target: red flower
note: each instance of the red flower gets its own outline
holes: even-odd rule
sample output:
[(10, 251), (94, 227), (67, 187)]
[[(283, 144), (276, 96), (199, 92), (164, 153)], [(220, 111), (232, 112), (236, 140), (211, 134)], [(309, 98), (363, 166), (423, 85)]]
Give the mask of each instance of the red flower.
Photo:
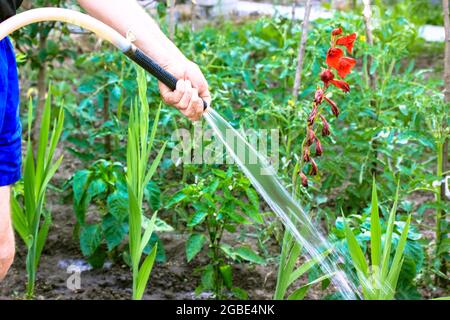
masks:
[(342, 29), (341, 27), (337, 27), (339, 28), (335, 28), (334, 31), (333, 29), (331, 34), (334, 36), (342, 34)]
[(349, 53), (352, 53), (353, 46), (357, 35), (355, 34), (357, 33), (353, 33), (351, 34), (346, 36), (340, 37), (342, 38), (337, 39), (336, 43), (337, 45), (341, 45), (346, 47)]
[(303, 154), (303, 158), (304, 162), (309, 162), (311, 158), (310, 157), (310, 151), (308, 147), (306, 147), (305, 149), (304, 147)]
[(315, 176), (313, 175), (317, 175), (318, 171), (318, 168), (316, 163), (315, 163), (314, 159), (311, 158), (311, 166), (310, 175)]
[(325, 69), (321, 72), (320, 77), (321, 79), (324, 83), (324, 87), (327, 88), (329, 84), (330, 81), (334, 79), (334, 75), (332, 71), (329, 69)]
[(316, 150), (315, 148), (316, 154), (315, 152), (316, 156), (321, 156), (323, 154), (323, 150), (319, 139), (317, 137), (315, 140), (316, 146)]
[(319, 115), (322, 121), (322, 135), (325, 136), (329, 136), (330, 134), (330, 129), (329, 125), (327, 121), (323, 115)]
[(338, 69), (339, 63), (339, 61), (344, 54), (343, 50), (339, 48), (330, 48), (327, 52), (326, 60), (326, 64), (330, 67), (332, 67), (336, 69)]
[(339, 112), (340, 113), (338, 108), (335, 102), (327, 97), (325, 95), (325, 100), (330, 104), (332, 111), (333, 114), (337, 117), (339, 116)]
[(300, 175), (302, 182), (303, 187), (308, 187), (308, 180), (306, 176), (303, 172), (300, 172)]
[(344, 79), (346, 75), (350, 73), (352, 68), (355, 66), (356, 62), (356, 60), (352, 58), (348, 57), (343, 57), (339, 60), (338, 64), (338, 68), (336, 68), (340, 77)]
[(335, 79), (330, 81), (332, 84), (340, 89), (345, 92), (349, 92), (350, 90), (350, 88), (347, 82), (340, 80)]

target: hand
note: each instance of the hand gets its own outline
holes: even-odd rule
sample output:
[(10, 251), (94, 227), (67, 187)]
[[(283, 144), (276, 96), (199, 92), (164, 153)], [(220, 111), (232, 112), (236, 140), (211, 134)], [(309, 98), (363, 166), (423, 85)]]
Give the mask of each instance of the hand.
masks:
[(210, 106), (211, 99), (206, 80), (199, 68), (196, 64), (186, 59), (183, 61), (170, 61), (164, 64), (163, 68), (180, 80), (177, 83), (175, 91), (173, 91), (161, 82), (159, 82), (159, 87), (162, 98), (164, 102), (177, 108), (192, 121), (199, 120), (204, 111), (203, 100)]

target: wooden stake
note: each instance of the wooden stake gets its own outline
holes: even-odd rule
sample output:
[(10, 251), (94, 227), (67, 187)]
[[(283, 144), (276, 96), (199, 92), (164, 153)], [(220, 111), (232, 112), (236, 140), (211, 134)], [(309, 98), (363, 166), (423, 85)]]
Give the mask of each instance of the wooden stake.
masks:
[(299, 90), (301, 83), (301, 72), (302, 72), (304, 56), (308, 31), (309, 21), (311, 10), (312, 5), (311, 0), (307, 0), (305, 8), (305, 12), (304, 17), (302, 24), (302, 29), (300, 43), (298, 53), (296, 70), (294, 84), (292, 94), (294, 102), (296, 101), (298, 96)]

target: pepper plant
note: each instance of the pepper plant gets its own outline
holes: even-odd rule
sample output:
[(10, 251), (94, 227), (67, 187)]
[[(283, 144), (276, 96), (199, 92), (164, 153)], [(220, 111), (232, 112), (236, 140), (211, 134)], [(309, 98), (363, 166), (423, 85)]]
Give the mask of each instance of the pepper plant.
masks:
[(259, 198), (249, 181), (242, 173), (233, 171), (233, 167), (229, 167), (227, 171), (215, 168), (210, 169), (210, 173), (205, 177), (200, 177), (195, 184), (187, 184), (168, 201), (165, 207), (170, 208), (185, 206), (188, 212), (185, 222), (189, 232), (189, 236), (186, 242), (186, 258), (189, 263), (207, 246), (205, 252), (209, 259), (209, 263), (197, 269), (201, 274), (201, 281), (195, 292), (212, 291), (215, 297), (219, 299), (225, 297), (227, 291), (239, 298), (247, 298), (247, 293), (233, 284), (232, 269), (231, 261), (245, 261), (258, 264), (264, 264), (265, 260), (261, 257), (247, 244), (242, 241), (232, 245), (223, 242), (224, 233), (237, 233), (241, 226), (253, 224), (263, 225), (263, 218), (259, 211)]

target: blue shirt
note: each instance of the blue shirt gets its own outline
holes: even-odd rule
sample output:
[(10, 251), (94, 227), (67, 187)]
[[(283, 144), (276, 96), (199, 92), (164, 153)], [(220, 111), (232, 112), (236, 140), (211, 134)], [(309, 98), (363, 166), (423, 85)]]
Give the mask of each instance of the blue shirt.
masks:
[(8, 37), (0, 41), (0, 186), (10, 185), (18, 181), (21, 177), (21, 135), (22, 131), (19, 113), (19, 88), (17, 68), (13, 47)]

